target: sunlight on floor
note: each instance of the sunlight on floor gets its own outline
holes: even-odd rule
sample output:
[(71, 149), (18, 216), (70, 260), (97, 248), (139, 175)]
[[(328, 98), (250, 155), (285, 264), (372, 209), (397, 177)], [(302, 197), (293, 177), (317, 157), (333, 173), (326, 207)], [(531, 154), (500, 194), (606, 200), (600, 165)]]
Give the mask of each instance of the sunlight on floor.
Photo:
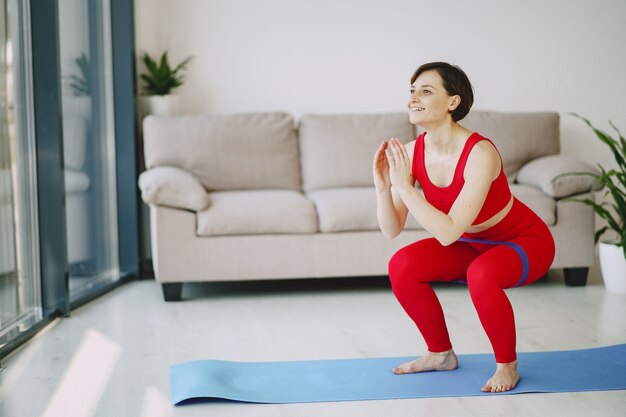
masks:
[(91, 417), (96, 410), (101, 396), (108, 382), (112, 371), (120, 355), (121, 347), (117, 344), (96, 330), (88, 329), (71, 361), (56, 390), (43, 412), (42, 417), (57, 417), (61, 416), (84, 417)]
[(172, 406), (168, 397), (161, 392), (156, 386), (147, 386), (145, 391), (142, 408), (141, 417), (168, 417), (172, 416)]

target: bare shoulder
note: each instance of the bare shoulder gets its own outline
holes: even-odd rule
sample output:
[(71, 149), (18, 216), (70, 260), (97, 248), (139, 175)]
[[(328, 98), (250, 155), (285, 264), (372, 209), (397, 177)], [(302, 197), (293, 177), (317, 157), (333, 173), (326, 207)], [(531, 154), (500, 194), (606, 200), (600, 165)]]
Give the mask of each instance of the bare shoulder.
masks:
[(489, 175), (493, 181), (499, 174), (501, 165), (500, 156), (494, 145), (489, 140), (481, 140), (473, 146), (468, 156), (465, 172), (465, 177), (477, 175)]
[(480, 140), (475, 144), (470, 153), (470, 157), (475, 154), (483, 158), (491, 158), (499, 160), (499, 155), (494, 145), (488, 140)]

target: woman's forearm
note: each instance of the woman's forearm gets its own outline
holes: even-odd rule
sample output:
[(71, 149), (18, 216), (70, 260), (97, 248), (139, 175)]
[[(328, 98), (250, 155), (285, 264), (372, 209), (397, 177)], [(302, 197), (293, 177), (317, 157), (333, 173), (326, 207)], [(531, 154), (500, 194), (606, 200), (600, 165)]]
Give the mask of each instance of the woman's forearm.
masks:
[(398, 191), (408, 209), (410, 214), (414, 216), (420, 224), (428, 232), (443, 245), (446, 246), (456, 241), (460, 235), (455, 229), (452, 219), (446, 214), (437, 209), (429, 203), (426, 200), (414, 187), (409, 186), (399, 187)]
[(377, 218), (379, 226), (382, 232), (387, 238), (392, 239), (400, 233), (401, 227), (399, 219), (393, 202), (391, 189), (380, 191), (376, 190), (377, 200)]

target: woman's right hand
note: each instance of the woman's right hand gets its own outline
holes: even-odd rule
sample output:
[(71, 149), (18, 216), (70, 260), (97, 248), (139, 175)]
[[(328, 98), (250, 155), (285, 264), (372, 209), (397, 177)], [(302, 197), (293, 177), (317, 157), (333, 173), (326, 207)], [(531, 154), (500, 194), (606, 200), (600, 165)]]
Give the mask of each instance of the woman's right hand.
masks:
[(389, 164), (387, 159), (386, 152), (388, 145), (388, 141), (385, 140), (377, 150), (374, 157), (373, 166), (373, 173), (375, 186), (377, 192), (387, 191), (391, 189), (391, 181), (390, 177)]

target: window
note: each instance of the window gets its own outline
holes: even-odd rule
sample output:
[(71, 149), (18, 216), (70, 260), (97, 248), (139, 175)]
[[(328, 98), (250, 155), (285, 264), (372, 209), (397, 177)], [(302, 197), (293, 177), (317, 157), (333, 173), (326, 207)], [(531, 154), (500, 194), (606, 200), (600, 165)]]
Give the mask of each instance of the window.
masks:
[(40, 288), (38, 224), (35, 161), (35, 142), (33, 126), (33, 117), (31, 57), (28, 2), (13, 0), (0, 0), (0, 110), (0, 348), (31, 328), (42, 316)]

